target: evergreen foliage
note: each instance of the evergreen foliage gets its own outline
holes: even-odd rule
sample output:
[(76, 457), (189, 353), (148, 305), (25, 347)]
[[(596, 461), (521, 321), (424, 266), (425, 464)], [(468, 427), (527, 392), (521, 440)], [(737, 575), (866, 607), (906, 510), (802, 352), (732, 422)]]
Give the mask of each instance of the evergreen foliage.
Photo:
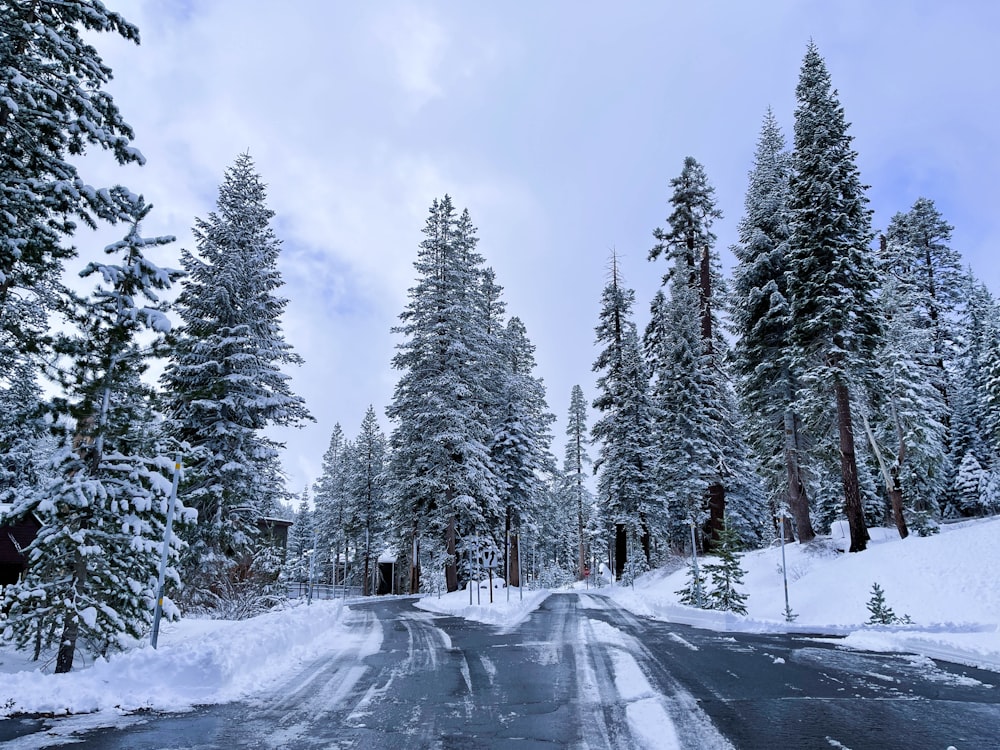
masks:
[(593, 497), (586, 483), (586, 469), (592, 462), (587, 450), (589, 443), (587, 423), (587, 407), (582, 388), (578, 385), (574, 385), (571, 390), (570, 400), (565, 433), (567, 438), (562, 469), (562, 491), (567, 503), (572, 509), (572, 517), (569, 522), (575, 526), (577, 569), (577, 580), (581, 579), (588, 564), (589, 554), (588, 535), (587, 531), (593, 516)]
[(792, 407), (796, 384), (792, 366), (791, 325), (786, 273), (789, 235), (789, 198), (791, 163), (781, 131), (769, 108), (763, 124), (745, 198), (745, 215), (739, 225), (739, 243), (732, 248), (739, 262), (734, 270), (730, 305), (733, 327), (737, 337), (734, 352), (740, 402), (747, 417), (746, 430), (748, 444), (759, 463), (770, 506), (774, 514), (787, 503), (795, 522), (795, 533), (800, 542), (810, 541), (815, 535), (810, 518), (806, 473), (802, 462), (807, 442), (801, 420)]
[(592, 369), (600, 373), (597, 383), (598, 394), (592, 405), (602, 414), (592, 427), (592, 438), (600, 443), (599, 456), (593, 467), (598, 474), (598, 503), (602, 506), (602, 514), (613, 528), (616, 548), (615, 573), (618, 577), (626, 561), (624, 553), (627, 549), (642, 549), (648, 560), (651, 533), (659, 532), (665, 521), (663, 503), (655, 494), (653, 475), (656, 460), (653, 442), (652, 408), (648, 391), (648, 377), (632, 315), (634, 292), (621, 286), (616, 259), (612, 259), (612, 279), (603, 290), (599, 323), (596, 329), (597, 344), (603, 346)]
[(177, 304), (183, 323), (176, 335), (170, 361), (162, 377), (171, 434), (189, 447), (186, 476), (181, 492), (187, 503), (199, 511), (199, 525), (190, 538), (191, 546), (185, 561), (188, 604), (215, 609), (223, 595), (222, 580), (248, 569), (244, 556), (252, 557), (263, 548), (255, 539), (257, 519), (272, 513), (286, 493), (278, 460), (281, 445), (262, 434), (266, 427), (297, 425), (311, 418), (302, 399), (292, 393), (283, 366), (302, 364), (283, 336), (280, 317), (288, 301), (276, 295), (283, 282), (276, 264), (281, 244), (269, 225), (275, 213), (266, 206), (266, 189), (248, 154), (241, 154), (227, 171), (218, 193), (217, 210), (195, 224), (198, 255), (182, 252), (182, 264), (188, 275)]
[(711, 224), (721, 215), (703, 167), (693, 158), (687, 157), (680, 175), (671, 181), (672, 191), (669, 230), (655, 229), (654, 236), (659, 243), (649, 252), (650, 261), (663, 255), (673, 265), (663, 279), (670, 292), (669, 301), (660, 294), (654, 299), (645, 343), (646, 355), (651, 369), (656, 443), (662, 447), (657, 490), (670, 501), (670, 538), (676, 543), (681, 539), (682, 525), (689, 519), (708, 519), (710, 540), (721, 526), (728, 500), (737, 503), (729, 515), (747, 540), (758, 540), (766, 514), (760, 504), (759, 485), (747, 460), (747, 448), (735, 426), (741, 422), (727, 366), (728, 346), (721, 334), (716, 298), (725, 295)]
[(866, 624), (872, 625), (910, 624), (912, 621), (909, 615), (897, 616), (887, 602), (884, 591), (876, 581), (871, 588), (871, 597), (866, 605), (871, 615)]
[(685, 605), (700, 608), (707, 608), (708, 599), (707, 580), (704, 570), (698, 569), (693, 562), (687, 566), (687, 576), (685, 586), (681, 589), (675, 592), (679, 597), (679, 602)]
[(829, 73), (814, 44), (809, 43), (796, 90), (795, 132), (789, 200), (790, 226), (787, 280), (791, 309), (792, 366), (798, 378), (797, 408), (812, 431), (821, 432), (835, 412), (846, 515), (850, 524), (852, 553), (866, 549), (867, 537), (851, 408), (865, 403), (872, 381), (881, 330), (876, 304), (877, 277), (869, 246), (872, 236), (870, 214), (842, 108), (831, 85)]
[[(131, 204), (132, 222), (127, 238), (106, 248), (106, 254), (120, 256), (119, 262), (89, 263), (82, 276), (98, 275), (102, 281), (78, 317), (81, 334), (62, 336), (58, 348), (70, 361), (69, 376), (64, 384), (67, 398), (56, 403), (65, 411), (59, 423), (59, 445), (52, 458), (54, 480), (19, 499), (12, 512), (14, 518), (33, 514), (43, 526), (27, 550), (28, 566), (22, 582), (7, 589), (3, 607), (8, 613), (5, 635), (23, 648), (33, 642), (36, 653), (57, 645), (56, 672), (69, 672), (80, 642), (89, 653), (104, 654), (122, 646), (124, 636), (141, 637), (151, 622), (167, 505), (172, 483), (166, 474), (172, 463), (152, 422), (151, 391), (138, 379), (145, 366), (145, 354), (138, 341), (140, 334), (162, 337), (170, 328), (159, 293), (169, 288), (181, 272), (159, 268), (145, 257), (145, 249), (174, 241), (172, 237), (146, 239), (139, 236), (139, 224), (150, 210), (141, 197), (124, 193), (118, 198)], [(177, 516), (181, 524), (191, 516), (181, 504)], [(175, 559), (181, 543), (174, 540), (169, 554)], [(174, 584), (180, 582), (172, 567), (167, 574)], [(174, 612), (167, 601), (167, 616)]]
[(84, 36), (85, 32), (109, 32), (138, 44), (139, 30), (121, 16), (90, 0), (24, 3), (0, 1), (0, 154), (0, 372), (6, 372), (19, 355), (38, 352), (49, 342), (46, 312), (54, 310), (66, 293), (60, 278), (63, 261), (74, 256), (76, 250), (62, 241), (75, 232), (77, 220), (92, 228), (99, 221), (131, 220), (127, 192), (93, 188), (81, 178), (72, 160), (91, 146), (111, 152), (120, 164), (145, 162), (140, 152), (130, 145), (134, 134), (104, 87), (113, 74)]
[(295, 511), (293, 518), (293, 524), (290, 528), (285, 556), (284, 573), (285, 579), (291, 582), (304, 582), (309, 580), (310, 566), (310, 561), (314, 551), (315, 537), (313, 518), (313, 512), (309, 504), (309, 493), (307, 488), (301, 494), (299, 504)]
[(384, 474), (387, 460), (387, 440), (378, 423), (374, 408), (370, 405), (361, 424), (359, 435), (346, 451), (347, 471), (345, 479), (346, 500), (344, 525), (347, 535), (354, 540), (356, 549), (360, 550), (362, 591), (364, 595), (370, 595), (373, 567), (381, 550), (388, 519), (387, 508), (387, 497)]
[[(427, 557), (451, 565), (447, 588), (457, 588), (456, 526), (469, 530), (499, 527), (501, 482), (495, 474), (489, 451), (493, 440), (489, 406), (497, 402), (492, 375), (499, 371), (495, 338), (490, 336), (482, 298), (483, 257), (475, 250), (478, 239), (467, 210), (457, 217), (449, 195), (432, 203), (415, 265), (418, 281), (409, 291), (410, 300), (394, 332), (403, 336), (392, 365), (402, 373), (386, 414), (397, 424), (389, 440), (392, 451), (390, 470), (399, 504), (393, 517), (402, 530)], [(420, 559), (411, 559), (411, 591), (419, 590)]]
[(317, 536), (318, 555), (317, 566), (322, 569), (322, 578), (332, 584), (337, 582), (337, 556), (346, 546), (347, 467), (346, 442), (341, 424), (335, 423), (328, 446), (323, 456), (320, 476), (312, 487), (315, 506), (314, 525)]
[(745, 573), (740, 563), (739, 538), (726, 522), (719, 533), (715, 552), (719, 561), (706, 564), (703, 569), (710, 578), (711, 588), (707, 597), (707, 608), (732, 612), (743, 615), (747, 614), (745, 603), (748, 595), (736, 589), (742, 583)]

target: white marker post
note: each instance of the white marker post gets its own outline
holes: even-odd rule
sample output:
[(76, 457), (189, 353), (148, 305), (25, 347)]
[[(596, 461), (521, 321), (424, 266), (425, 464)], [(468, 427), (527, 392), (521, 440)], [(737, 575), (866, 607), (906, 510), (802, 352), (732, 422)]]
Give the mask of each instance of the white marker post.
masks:
[(175, 509), (177, 491), (181, 469), (181, 459), (179, 453), (175, 461), (171, 492), (169, 500), (165, 530), (157, 583), (157, 597), (154, 609), (154, 618), (151, 636), (151, 647), (156, 649), (157, 645), (159, 626), (162, 614), (165, 582), (165, 575), (168, 558), (168, 552), (171, 539), (173, 518)]

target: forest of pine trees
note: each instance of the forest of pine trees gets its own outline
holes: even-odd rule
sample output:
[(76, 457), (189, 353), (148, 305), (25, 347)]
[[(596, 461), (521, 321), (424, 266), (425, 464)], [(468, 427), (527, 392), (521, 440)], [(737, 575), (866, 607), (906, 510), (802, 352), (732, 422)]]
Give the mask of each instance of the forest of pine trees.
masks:
[[(721, 555), (703, 594), (721, 608), (740, 609), (738, 549), (768, 544), (779, 534), (776, 518), (789, 518), (783, 536), (807, 544), (841, 518), (849, 523), (851, 552), (864, 551), (870, 525), (895, 525), (901, 536), (932, 533), (943, 519), (1000, 513), (1000, 306), (951, 246), (952, 228), (930, 197), (919, 197), (881, 229), (874, 227), (848, 123), (820, 51), (809, 43), (798, 81), (791, 148), (770, 109), (764, 114), (727, 279), (712, 227), (723, 220), (705, 167), (688, 155), (665, 195), (666, 218), (649, 253), (664, 281), (647, 307), (628, 286), (616, 254), (606, 268), (595, 329), (594, 394), (574, 385), (569, 395), (561, 465), (554, 456), (550, 396), (536, 370), (536, 349), (521, 318), (509, 311), (499, 279), (480, 250), (472, 216), (447, 195), (432, 200), (414, 257), (414, 280), (395, 329), (395, 391), (383, 411), (371, 404), (359, 425), (333, 425), (318, 479), (297, 496), (287, 490), (280, 445), (266, 430), (310, 421), (308, 405), (291, 390), (288, 369), (303, 362), (283, 336), (279, 239), (263, 178), (248, 153), (239, 154), (221, 177), (215, 209), (193, 220), (196, 248), (177, 252), (178, 269), (156, 266), (146, 251), (170, 246), (173, 237), (143, 238), (140, 226), (153, 207), (124, 187), (91, 188), (77, 172), (74, 157), (85, 147), (109, 151), (123, 164), (144, 161), (105, 86), (112, 74), (80, 32), (110, 32), (137, 42), (138, 29), (99, 4), (70, 0), (57, 4), (8, 4), (0, 22), (4, 61), (0, 74), (0, 495), (8, 521), (33, 516), (41, 525), (20, 581), (2, 590), (2, 638), (54, 659), (56, 672), (70, 671), (77, 653), (104, 654), (149, 631), (175, 461), (181, 460), (174, 539), (168, 551), (166, 617), (189, 611), (244, 618), (281, 600), (286, 584), (312, 581), (358, 587), (361, 593), (457, 591), (495, 560), (494, 573), (514, 585), (556, 584), (583, 578), (597, 564), (629, 577), (695, 547)], [(78, 225), (119, 224), (124, 238), (81, 269), (91, 293), (72, 292), (63, 276), (80, 271), (73, 240)], [(275, 518), (293, 521), (284, 551), (267, 530)], [(393, 560), (393, 581), (385, 581), (382, 559)], [(635, 306), (650, 312), (641, 328)], [(158, 360), (158, 383), (146, 372)]]

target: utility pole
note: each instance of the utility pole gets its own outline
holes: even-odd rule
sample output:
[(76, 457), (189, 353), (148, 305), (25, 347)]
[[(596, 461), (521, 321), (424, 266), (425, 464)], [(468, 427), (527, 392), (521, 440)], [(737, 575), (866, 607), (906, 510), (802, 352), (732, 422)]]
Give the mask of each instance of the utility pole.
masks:
[(177, 492), (181, 468), (181, 458), (178, 452), (175, 461), (171, 492), (169, 500), (157, 584), (157, 598), (155, 604), (153, 626), (151, 634), (151, 646), (156, 650), (163, 604), (165, 581), (165, 575), (172, 532), (172, 526), (175, 509)]

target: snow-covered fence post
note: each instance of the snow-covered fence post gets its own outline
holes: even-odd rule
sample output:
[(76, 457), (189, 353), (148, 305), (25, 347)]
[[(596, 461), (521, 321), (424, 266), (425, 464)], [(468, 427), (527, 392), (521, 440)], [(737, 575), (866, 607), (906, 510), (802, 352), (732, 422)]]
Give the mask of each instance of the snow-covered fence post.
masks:
[(175, 461), (171, 492), (168, 503), (167, 516), (164, 532), (163, 544), (157, 582), (157, 598), (155, 604), (153, 625), (151, 633), (151, 647), (156, 649), (157, 645), (159, 626), (162, 614), (165, 582), (165, 576), (172, 530), (172, 525), (175, 508), (178, 484), (181, 471), (181, 458), (178, 452)]

